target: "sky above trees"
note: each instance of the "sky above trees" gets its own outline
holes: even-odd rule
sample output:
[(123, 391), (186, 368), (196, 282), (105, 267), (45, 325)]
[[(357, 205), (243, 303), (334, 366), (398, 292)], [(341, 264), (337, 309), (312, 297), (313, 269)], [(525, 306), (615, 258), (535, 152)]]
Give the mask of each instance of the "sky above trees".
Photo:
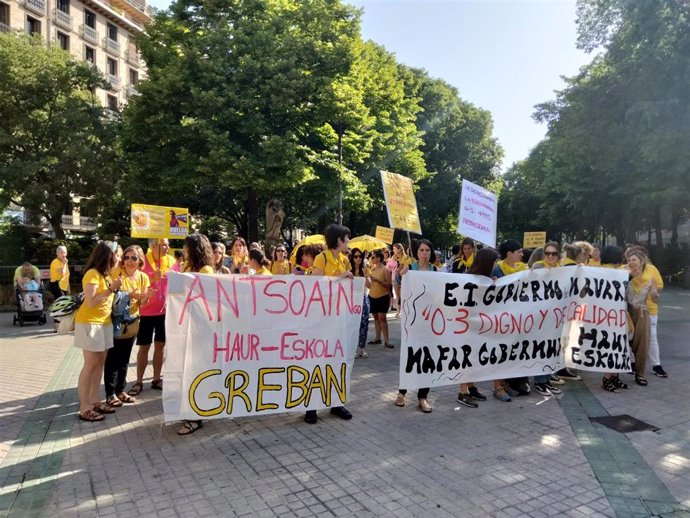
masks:
[[(397, 56), (398, 61), (407, 65), (426, 69), (431, 76), (441, 78), (457, 88), (462, 98), (490, 111), (494, 117), (495, 135), (505, 150), (504, 169), (515, 161), (524, 159), (545, 134), (547, 127), (532, 120), (535, 105), (555, 98), (554, 91), (566, 86), (559, 76), (574, 76), (592, 57), (575, 48), (575, 0), (347, 0), (363, 10), (361, 35), (383, 45)], [(170, 0), (154, 0), (150, 4), (158, 8), (168, 8)]]

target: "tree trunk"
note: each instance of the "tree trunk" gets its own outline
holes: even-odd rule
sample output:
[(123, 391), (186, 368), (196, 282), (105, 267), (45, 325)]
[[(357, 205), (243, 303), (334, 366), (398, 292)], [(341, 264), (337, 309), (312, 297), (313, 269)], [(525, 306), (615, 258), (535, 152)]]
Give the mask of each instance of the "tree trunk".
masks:
[(247, 192), (246, 206), (247, 222), (247, 240), (249, 243), (259, 241), (258, 228), (258, 197), (256, 189), (250, 187)]
[(61, 214), (56, 217), (48, 214), (44, 214), (52, 229), (55, 235), (55, 239), (64, 240), (66, 237), (65, 233), (62, 227), (62, 216)]
[(671, 243), (672, 248), (677, 249), (678, 247), (678, 225), (680, 220), (681, 212), (679, 209), (679, 203), (674, 203), (672, 208), (671, 223), (671, 232), (672, 230), (671, 239)]

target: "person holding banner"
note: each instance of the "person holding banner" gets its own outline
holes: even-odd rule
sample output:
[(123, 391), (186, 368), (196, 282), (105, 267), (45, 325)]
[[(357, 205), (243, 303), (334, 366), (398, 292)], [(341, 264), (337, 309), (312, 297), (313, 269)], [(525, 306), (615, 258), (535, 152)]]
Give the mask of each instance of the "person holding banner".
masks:
[(658, 291), (653, 279), (647, 277), (643, 274), (647, 263), (647, 258), (644, 253), (639, 250), (633, 250), (628, 253), (628, 268), (630, 272), (630, 280), (626, 292), (626, 297), (629, 311), (634, 328), (634, 333), (631, 346), (635, 359), (634, 368), (635, 380), (638, 385), (644, 386), (648, 384), (645, 376), (650, 340), (650, 319), (647, 301), (651, 299), (655, 303), (658, 299)]
[(223, 264), (225, 256), (225, 245), (219, 242), (214, 242), (211, 244), (213, 253), (214, 263), (214, 273), (220, 275), (227, 274), (231, 274), (230, 269)]
[(370, 306), (366, 290), (371, 287), (369, 276), (369, 269), (365, 265), (365, 261), (364, 252), (357, 248), (351, 249), (349, 258), (351, 266), (351, 270), (353, 277), (361, 277), (365, 278), (365, 291), (363, 301), (360, 325), (358, 346), (356, 358), (367, 358), (368, 354), (365, 350), (367, 339), (369, 323)]
[[(324, 233), (327, 249), (316, 256), (311, 269), (311, 275), (318, 276), (331, 276), (347, 278), (352, 278), (353, 276), (347, 255), (349, 239), (351, 234), (349, 229), (343, 225), (331, 224), (326, 227)], [(343, 406), (330, 408), (331, 414), (343, 419), (348, 420), (352, 418), (352, 414)], [(304, 420), (309, 424), (315, 424), (318, 419), (316, 410), (310, 410), (306, 412)], [(312, 247), (308, 247), (308, 251)], [(305, 255), (309, 252), (305, 251)]]
[[(623, 261), (624, 263), (623, 250), (619, 247), (610, 245), (605, 247), (601, 254), (601, 267), (606, 268), (612, 268), (617, 269), (624, 268)], [(629, 388), (627, 384), (621, 381), (617, 373), (605, 373), (602, 380), (602, 385), (605, 390), (609, 392), (619, 392), (619, 389), (627, 389)], [(631, 326), (630, 321), (627, 326)]]
[[(189, 234), (185, 239), (183, 250), (185, 257), (185, 264), (184, 273), (191, 273), (214, 274), (214, 260), (212, 248), (209, 240), (204, 234)], [(190, 435), (203, 426), (202, 420), (185, 420), (177, 431), (177, 435)]]
[(399, 243), (393, 244), (393, 254), (392, 258), (397, 264), (393, 279), (393, 285), (396, 302), (395, 301), (397, 312), (396, 317), (400, 315), (401, 303), (401, 289), (403, 269), (407, 270), (413, 261), (405, 252), (403, 245)]
[(593, 245), (591, 254), (589, 259), (587, 263), (588, 266), (602, 266), (601, 257), (601, 250), (599, 246)]
[[(430, 241), (426, 239), (420, 239), (417, 243), (415, 250), (415, 257), (416, 261), (410, 266), (404, 265), (401, 271), (401, 275), (405, 275), (409, 270), (418, 271), (438, 271), (435, 265), (436, 257), (433, 247)], [(427, 399), (430, 388), (426, 387), (418, 390), (417, 395), (419, 408), (424, 413), (428, 413), (432, 412), (432, 407)], [(405, 406), (405, 401), (406, 389), (399, 389), (395, 404), (396, 406), (401, 407)]]
[(265, 275), (272, 276), (270, 269), (269, 271), (270, 262), (265, 256), (262, 250), (254, 248), (249, 250), (248, 257), (248, 265), (251, 272), (253, 270), (255, 275)]
[(248, 251), (246, 241), (240, 236), (236, 236), (231, 243), (231, 257), (229, 267), (232, 274), (247, 273), (248, 271)]
[(88, 259), (82, 283), (84, 298), (83, 302), (76, 311), (75, 319), (74, 346), (83, 350), (83, 366), (78, 377), (79, 412), (78, 416), (80, 420), (93, 422), (104, 420), (104, 414), (115, 413), (114, 409), (99, 399), (100, 382), (103, 376), (105, 359), (108, 349), (113, 348), (113, 329), (111, 317), (114, 294), (120, 289), (122, 278), (111, 279), (111, 272), (117, 264), (115, 253), (117, 242), (99, 241)]
[(165, 302), (167, 294), (167, 272), (175, 263), (174, 257), (168, 255), (169, 245), (168, 239), (149, 239), (143, 272), (149, 277), (150, 283), (149, 291), (150, 297), (140, 306), (140, 324), (136, 342), (139, 347), (137, 354), (137, 379), (128, 392), (129, 396), (137, 396), (143, 389), (143, 377), (148, 363), (149, 351), (152, 344), (154, 345), (153, 364), (153, 377), (150, 388), (157, 390), (162, 390), (162, 383), (161, 374), (164, 356), (165, 336)]

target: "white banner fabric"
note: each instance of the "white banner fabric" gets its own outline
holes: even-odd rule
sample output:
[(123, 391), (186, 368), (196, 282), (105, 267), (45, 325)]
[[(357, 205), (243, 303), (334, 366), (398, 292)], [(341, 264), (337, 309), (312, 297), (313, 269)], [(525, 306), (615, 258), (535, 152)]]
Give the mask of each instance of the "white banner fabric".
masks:
[(497, 210), (497, 199), (495, 194), (488, 190), (467, 180), (462, 180), (458, 226), (458, 233), (467, 237), (474, 239), (491, 247), (496, 248)]
[(400, 388), (410, 389), (536, 375), (550, 374), (565, 366), (587, 371), (612, 372), (629, 372), (631, 360), (629, 349), (625, 289), (628, 274), (626, 270), (579, 266), (524, 271), (497, 279), (473, 275), (409, 271), (402, 283), (402, 307), (400, 373)]
[(166, 358), (164, 366), (165, 381), (163, 395), (165, 421), (233, 417), (313, 410), (342, 405), (349, 399), (351, 373), (357, 344), (364, 292), (364, 279), (345, 279), (333, 277), (218, 275), (169, 273), (166, 319)]

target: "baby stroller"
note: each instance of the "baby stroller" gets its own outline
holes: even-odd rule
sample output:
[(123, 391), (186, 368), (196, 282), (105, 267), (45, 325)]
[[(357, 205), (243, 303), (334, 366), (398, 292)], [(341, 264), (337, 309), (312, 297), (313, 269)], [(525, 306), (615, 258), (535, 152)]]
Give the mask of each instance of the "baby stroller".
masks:
[(20, 286), (16, 286), (15, 295), (17, 306), (17, 315), (14, 316), (13, 325), (19, 325), (23, 327), (25, 322), (35, 322), (43, 326), (47, 321), (43, 305), (44, 295), (42, 286), (39, 284), (36, 289), (24, 289)]

